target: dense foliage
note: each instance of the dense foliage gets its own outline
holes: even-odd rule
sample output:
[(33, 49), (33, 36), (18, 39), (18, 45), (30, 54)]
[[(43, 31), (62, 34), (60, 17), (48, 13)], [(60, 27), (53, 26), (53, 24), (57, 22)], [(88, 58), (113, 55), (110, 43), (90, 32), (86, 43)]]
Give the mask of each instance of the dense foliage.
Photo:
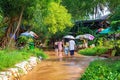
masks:
[[(57, 37), (64, 35), (65, 30), (69, 31), (67, 29), (67, 28), (71, 28), (72, 24), (75, 20), (88, 19), (90, 15), (97, 14), (98, 10), (99, 7), (101, 11), (101, 13), (106, 6), (112, 13), (116, 13), (118, 19), (117, 20), (119, 19), (119, 8), (118, 6), (120, 2), (119, 0), (114, 0), (116, 1), (110, 0), (86, 0), (88, 1), (80, 0), (75, 0), (77, 1), (69, 0), (21, 0), (15, 1), (17, 0), (3, 0), (1, 1), (0, 2), (0, 19), (1, 21), (4, 17), (5, 23), (1, 23), (4, 24), (6, 23), (8, 25), (2, 25), (6, 30), (6, 32), (4, 32), (0, 31), (0, 36), (5, 36), (0, 44), (5, 45), (7, 44), (4, 44), (10, 41), (9, 38), (11, 37), (8, 35), (16, 31), (15, 30), (15, 29), (19, 29), (16, 32), (16, 33), (18, 37), (20, 33), (19, 26), (16, 28), (18, 24), (18, 22), (25, 27), (27, 26), (25, 25), (32, 25), (33, 27), (33, 31), (39, 34), (40, 38), (43, 41), (50, 40), (52, 35), (53, 37), (56, 32)], [(79, 33), (82, 33), (82, 30), (79, 30)], [(22, 14), (22, 17), (20, 21), (20, 16)], [(113, 10), (116, 9), (116, 11)], [(22, 10), (23, 11), (23, 15), (22, 12)], [(114, 18), (113, 16), (112, 20)], [(115, 18), (114, 21), (116, 21)], [(58, 33), (60, 32), (61, 34)], [(118, 26), (118, 23), (117, 24)]]
[(63, 3), (64, 7), (65, 5), (68, 10), (72, 15), (74, 19), (74, 20), (83, 19), (88, 19), (90, 14), (95, 14), (96, 15), (98, 11), (98, 8), (100, 8), (100, 11), (104, 13), (103, 10), (106, 6), (108, 8), (110, 12), (114, 12), (114, 9), (118, 7), (117, 6), (120, 4), (120, 0), (113, 0), (115, 1), (111, 0), (93, 0), (95, 1), (91, 0), (75, 0), (77, 1), (69, 0), (62, 0), (62, 5)]
[[(25, 27), (28, 25), (31, 25), (34, 32), (38, 33), (43, 41), (47, 41), (45, 40), (51, 37), (51, 35), (52, 35), (59, 31), (61, 31), (61, 32), (67, 27), (72, 27), (71, 16), (68, 12), (65, 7), (60, 4), (61, 0), (29, 0), (25, 0), (21, 1), (5, 0), (7, 1), (2, 0), (1, 2), (0, 0), (0, 7), (1, 13), (4, 18), (7, 17), (7, 28), (3, 39), (5, 39), (1, 41), (2, 46), (6, 46), (7, 45), (6, 43), (10, 41), (10, 37), (9, 34), (17, 34), (16, 36), (18, 37), (20, 33), (20, 29), (22, 29), (18, 26), (22, 26), (21, 25)], [(55, 6), (57, 7), (54, 7)]]
[(48, 15), (45, 19), (45, 23), (48, 27), (49, 33), (52, 33), (50, 32), (55, 33), (61, 31), (63, 31), (66, 27), (67, 25), (67, 27), (70, 26), (71, 28), (72, 24), (70, 21), (71, 21), (71, 16), (67, 11), (67, 9), (63, 6), (62, 6), (59, 4), (53, 2), (52, 4), (51, 2), (48, 9), (49, 11)]
[(118, 33), (118, 30), (120, 30), (120, 14), (119, 16), (120, 12), (120, 5), (115, 9), (114, 10), (113, 14), (111, 14), (110, 21), (111, 21), (111, 25), (112, 29), (116, 30), (114, 32), (114, 33)]
[(119, 80), (120, 78), (120, 68), (119, 70), (120, 65), (120, 61), (118, 60), (119, 61), (114, 60), (116, 61), (112, 60), (98, 60), (91, 62), (89, 66), (86, 70), (85, 72), (80, 79), (81, 80)]

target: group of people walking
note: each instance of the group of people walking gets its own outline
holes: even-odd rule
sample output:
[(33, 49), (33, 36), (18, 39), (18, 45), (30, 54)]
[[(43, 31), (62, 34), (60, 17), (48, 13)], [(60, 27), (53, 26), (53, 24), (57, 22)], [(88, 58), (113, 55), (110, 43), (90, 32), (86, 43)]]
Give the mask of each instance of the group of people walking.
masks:
[[(75, 41), (73, 39), (69, 39), (69, 41), (61, 40), (56, 41), (58, 40), (56, 40), (54, 44), (55, 52), (56, 52), (56, 56), (63, 57), (63, 55), (68, 56), (70, 55), (71, 57), (74, 56), (75, 46)], [(63, 53), (64, 51), (64, 55)]]

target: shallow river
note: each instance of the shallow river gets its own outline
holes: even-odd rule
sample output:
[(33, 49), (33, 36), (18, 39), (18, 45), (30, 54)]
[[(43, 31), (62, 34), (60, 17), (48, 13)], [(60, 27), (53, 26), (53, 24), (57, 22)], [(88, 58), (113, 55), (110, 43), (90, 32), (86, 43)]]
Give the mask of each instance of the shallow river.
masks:
[(64, 57), (62, 58), (56, 57), (54, 52), (52, 51), (48, 51), (50, 52), (45, 52), (51, 56), (50, 59), (44, 60), (39, 63), (35, 68), (26, 75), (20, 78), (22, 79), (19, 80), (79, 80), (79, 79), (81, 75), (85, 70), (88, 65), (89, 65), (90, 61), (91, 61), (95, 58), (94, 57), (90, 57), (78, 55), (77, 52), (74, 57), (70, 58), (72, 57)]

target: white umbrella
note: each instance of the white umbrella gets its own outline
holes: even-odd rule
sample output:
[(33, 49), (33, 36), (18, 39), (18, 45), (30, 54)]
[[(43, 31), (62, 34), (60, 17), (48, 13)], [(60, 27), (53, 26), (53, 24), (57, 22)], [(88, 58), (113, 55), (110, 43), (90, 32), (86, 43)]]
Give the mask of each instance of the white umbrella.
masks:
[(70, 35), (67, 35), (62, 38), (72, 39), (75, 39), (74, 36)]
[(83, 35), (79, 35), (74, 38), (77, 39), (86, 39), (93, 40), (94, 38), (94, 36), (90, 34), (85, 34)]
[(83, 35), (79, 35), (74, 38), (76, 39), (82, 39), (86, 37)]

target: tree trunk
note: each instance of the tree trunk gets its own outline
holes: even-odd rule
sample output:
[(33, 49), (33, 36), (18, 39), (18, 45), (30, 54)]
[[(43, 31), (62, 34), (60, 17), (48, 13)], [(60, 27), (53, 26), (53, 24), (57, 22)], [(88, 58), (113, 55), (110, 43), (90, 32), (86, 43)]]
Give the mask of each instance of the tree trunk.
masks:
[[(14, 43), (13, 38), (19, 28), (22, 18), (23, 12), (24, 9), (22, 9), (19, 19), (19, 21), (15, 31), (13, 32), (15, 33), (12, 32), (14, 24), (13, 26), (13, 24), (18, 21), (18, 17), (13, 17), (11, 18), (8, 26), (4, 36), (3, 37), (0, 43), (0, 44), (3, 49), (6, 48), (10, 48), (11, 47), (12, 49), (11, 45), (11, 43), (13, 47), (14, 45), (15, 48), (15, 45), (12, 44), (16, 44)], [(12, 35), (11, 36), (11, 34), (12, 34)]]
[(9, 24), (6, 30), (5, 34), (2, 39), (1, 43), (1, 47), (4, 48), (6, 47), (8, 40), (9, 42), (10, 36), (10, 35), (14, 21), (13, 22), (13, 18), (11, 18), (8, 24)]
[[(8, 46), (7, 47), (9, 48), (11, 44), (12, 46), (12, 41), (14, 40), (14, 36), (16, 36), (16, 32), (17, 32), (20, 26), (23, 14), (24, 8), (23, 8), (21, 12), (17, 26), (13, 34), (8, 43)], [(15, 45), (14, 44), (14, 46), (15, 46)]]

